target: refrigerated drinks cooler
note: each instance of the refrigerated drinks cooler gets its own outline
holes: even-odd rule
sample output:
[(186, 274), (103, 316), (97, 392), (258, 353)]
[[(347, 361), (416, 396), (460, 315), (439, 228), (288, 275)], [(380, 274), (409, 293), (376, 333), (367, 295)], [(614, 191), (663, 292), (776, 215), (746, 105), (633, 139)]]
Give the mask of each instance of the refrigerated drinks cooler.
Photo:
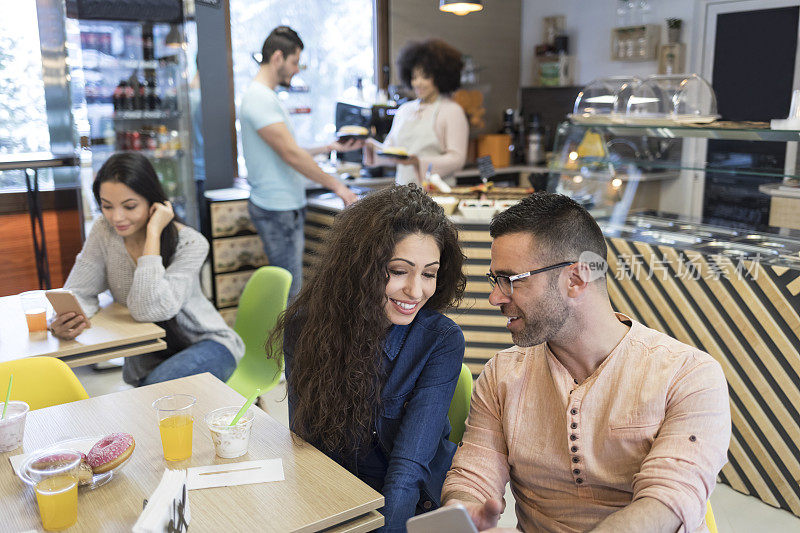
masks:
[(68, 0), (66, 26), (68, 62), (71, 80), (73, 114), (83, 148), (91, 151), (93, 175), (111, 154), (125, 150), (142, 153), (151, 161), (178, 216), (190, 225), (197, 226), (198, 212), (191, 144), (191, 116), (184, 27), (185, 18), (183, 3), (178, 0), (139, 2), (132, 1), (108, 2)]

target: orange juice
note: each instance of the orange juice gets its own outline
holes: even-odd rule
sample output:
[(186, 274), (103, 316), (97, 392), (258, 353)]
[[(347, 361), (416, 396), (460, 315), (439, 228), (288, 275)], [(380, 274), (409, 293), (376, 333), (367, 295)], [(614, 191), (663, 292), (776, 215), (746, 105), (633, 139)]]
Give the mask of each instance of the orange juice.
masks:
[(46, 316), (46, 310), (43, 308), (37, 308), (25, 311), (25, 315), (29, 332), (47, 331)]
[(36, 484), (35, 488), (36, 496), (43, 528), (49, 531), (58, 531), (69, 527), (77, 522), (77, 479), (68, 473), (44, 479)]
[(160, 420), (159, 427), (164, 455), (165, 459), (169, 461), (177, 461), (188, 459), (192, 454), (192, 438), (193, 420), (191, 416), (187, 415), (173, 415)]

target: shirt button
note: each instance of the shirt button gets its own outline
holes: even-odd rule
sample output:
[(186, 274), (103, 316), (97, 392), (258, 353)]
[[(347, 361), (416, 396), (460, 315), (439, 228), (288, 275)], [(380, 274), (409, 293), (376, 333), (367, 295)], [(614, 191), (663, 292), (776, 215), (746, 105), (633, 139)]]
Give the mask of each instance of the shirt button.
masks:
[(570, 412), (572, 415), (576, 415), (578, 414), (578, 410), (576, 408), (572, 408)]
[(571, 452), (576, 453), (578, 451), (578, 447), (576, 446), (572, 446), (571, 448)]
[(580, 474), (580, 470), (578, 469), (574, 469), (573, 472), (574, 475), (578, 475)]
[(574, 463), (578, 463), (580, 461), (579, 457), (575, 456), (572, 457), (572, 462)]
[(423, 502), (423, 508), (427, 510), (431, 509), (432, 505), (432, 502), (430, 501), (427, 501)]
[(460, 441), (458, 444), (459, 447), (463, 446), (463, 441)]
[(577, 440), (578, 437), (574, 434), (573, 434), (571, 435), (570, 436), (570, 440), (574, 441)]
[(697, 439), (695, 435), (691, 435), (689, 438), (689, 439), (691, 442), (695, 442)]
[(404, 402), (403, 406), (405, 409), (408, 405), (408, 402), (406, 402), (408, 401)]
[(572, 429), (576, 429), (577, 427), (577, 423), (573, 422), (570, 426)]
[(581, 484), (583, 483), (583, 479), (581, 478), (577, 478), (576, 481), (577, 484)]

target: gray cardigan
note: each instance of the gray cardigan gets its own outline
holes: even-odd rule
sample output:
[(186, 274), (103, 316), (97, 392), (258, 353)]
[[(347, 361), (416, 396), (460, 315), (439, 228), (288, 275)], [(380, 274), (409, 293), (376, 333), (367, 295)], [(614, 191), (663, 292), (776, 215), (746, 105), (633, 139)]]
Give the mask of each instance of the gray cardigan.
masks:
[[(244, 342), (227, 324), (200, 289), (199, 272), (209, 252), (209, 243), (199, 232), (185, 225), (178, 233), (178, 243), (171, 263), (165, 270), (161, 256), (141, 256), (136, 263), (129, 254), (122, 239), (103, 216), (97, 218), (64, 286), (74, 293), (89, 317), (99, 310), (98, 295), (108, 288), (115, 301), (126, 306), (134, 320), (145, 322), (162, 322), (175, 318), (174, 323), (182, 337), (191, 344), (204, 340), (212, 340), (224, 345), (238, 362), (244, 354)], [(127, 383), (136, 383), (164, 360), (164, 355), (146, 354), (125, 358), (123, 377)]]

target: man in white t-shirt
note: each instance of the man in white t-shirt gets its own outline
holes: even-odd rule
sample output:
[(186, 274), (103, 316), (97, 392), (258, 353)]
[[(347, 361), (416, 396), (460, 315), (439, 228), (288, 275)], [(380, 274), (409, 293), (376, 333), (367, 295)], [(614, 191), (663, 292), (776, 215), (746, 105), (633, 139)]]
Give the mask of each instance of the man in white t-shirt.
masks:
[(259, 233), (270, 264), (287, 269), (293, 276), (289, 297), (294, 298), (300, 289), (302, 276), (303, 230), (305, 215), (306, 198), (303, 176), (321, 184), (336, 193), (348, 205), (357, 200), (356, 195), (339, 180), (319, 168), (311, 156), (333, 150), (342, 151), (360, 149), (362, 142), (352, 142), (346, 145), (337, 142), (317, 148), (303, 149), (297, 145), (287, 111), (282, 105), (275, 90), (278, 85), (289, 87), (292, 78), (299, 70), (298, 63), (303, 44), (296, 32), (287, 26), (279, 26), (270, 33), (262, 46), (262, 62), (259, 70), (243, 97), (240, 109), (240, 119), (243, 149), (249, 182), (252, 188), (248, 208), (251, 218)]

